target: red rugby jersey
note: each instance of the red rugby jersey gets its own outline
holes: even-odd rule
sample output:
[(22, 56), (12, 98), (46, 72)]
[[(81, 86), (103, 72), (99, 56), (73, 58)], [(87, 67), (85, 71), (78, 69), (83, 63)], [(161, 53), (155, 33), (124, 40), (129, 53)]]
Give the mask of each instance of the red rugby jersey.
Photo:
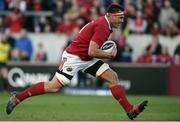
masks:
[(87, 61), (92, 59), (94, 57), (90, 57), (88, 54), (88, 52), (89, 44), (91, 40), (94, 41), (101, 47), (103, 43), (107, 40), (110, 34), (110, 31), (111, 29), (107, 19), (106, 20), (105, 16), (102, 16), (98, 18), (97, 19), (92, 21), (87, 24), (82, 28), (77, 36), (65, 50), (66, 51), (69, 53), (77, 55), (83, 60)]

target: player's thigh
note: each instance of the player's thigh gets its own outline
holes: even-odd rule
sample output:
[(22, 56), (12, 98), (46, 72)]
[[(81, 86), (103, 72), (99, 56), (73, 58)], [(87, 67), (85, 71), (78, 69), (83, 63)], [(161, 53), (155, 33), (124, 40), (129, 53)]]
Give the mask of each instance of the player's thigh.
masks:
[(109, 84), (111, 86), (116, 84), (120, 82), (119, 81), (117, 73), (110, 68), (108, 69), (102, 73), (99, 77), (107, 81)]

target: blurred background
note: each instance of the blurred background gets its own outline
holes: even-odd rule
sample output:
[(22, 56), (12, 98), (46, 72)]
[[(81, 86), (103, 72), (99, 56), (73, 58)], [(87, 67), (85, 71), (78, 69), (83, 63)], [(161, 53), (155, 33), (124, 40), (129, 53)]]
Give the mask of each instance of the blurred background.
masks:
[[(126, 15), (124, 24), (118, 29), (114, 31), (109, 39), (115, 41), (118, 46), (118, 53), (116, 58), (112, 60), (104, 60), (118, 73), (121, 83), (128, 94), (163, 95), (171, 95), (180, 96), (180, 13), (180, 0), (0, 0), (0, 82), (0, 91), (19, 91), (27, 87), (32, 84), (42, 81), (48, 81), (55, 73), (60, 63), (62, 51), (76, 36), (79, 31), (85, 24), (94, 19), (105, 14), (105, 11), (109, 4), (114, 3), (118, 3), (125, 7)], [(106, 82), (101, 79), (96, 79), (89, 75), (79, 72), (73, 79), (69, 87), (63, 89), (61, 92), (75, 94), (110, 95)]]

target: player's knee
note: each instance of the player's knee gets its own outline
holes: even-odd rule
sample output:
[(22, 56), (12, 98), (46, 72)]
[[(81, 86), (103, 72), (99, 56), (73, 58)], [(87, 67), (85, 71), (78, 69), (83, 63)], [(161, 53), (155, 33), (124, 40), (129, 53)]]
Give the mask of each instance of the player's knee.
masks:
[(117, 82), (119, 81), (117, 73), (113, 71), (114, 75), (114, 81)]
[(118, 76), (116, 72), (112, 71), (112, 81), (110, 81), (110, 84), (117, 84), (119, 81)]
[(52, 91), (50, 92), (57, 92), (61, 89), (59, 88), (55, 88), (50, 90)]
[(45, 85), (45, 91), (48, 92), (55, 92), (59, 91), (59, 89), (63, 86), (57, 82), (53, 81), (49, 81), (51, 82), (46, 82)]

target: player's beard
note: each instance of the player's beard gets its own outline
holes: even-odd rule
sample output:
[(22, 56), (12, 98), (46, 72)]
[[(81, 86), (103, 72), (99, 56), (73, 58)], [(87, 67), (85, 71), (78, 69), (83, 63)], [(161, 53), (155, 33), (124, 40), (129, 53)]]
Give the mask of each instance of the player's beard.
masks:
[(116, 24), (114, 27), (114, 29), (119, 30), (121, 30), (122, 24), (120, 23), (121, 24)]

